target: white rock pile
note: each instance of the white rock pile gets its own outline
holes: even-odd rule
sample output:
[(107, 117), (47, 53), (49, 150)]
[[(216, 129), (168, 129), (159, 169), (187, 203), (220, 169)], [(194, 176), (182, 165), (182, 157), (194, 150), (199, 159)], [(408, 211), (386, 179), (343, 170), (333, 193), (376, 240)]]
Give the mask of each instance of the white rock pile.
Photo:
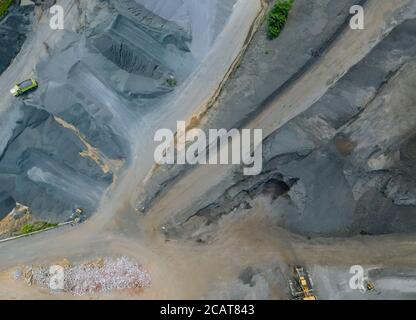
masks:
[[(64, 286), (63, 291), (76, 295), (89, 295), (110, 292), (117, 290), (121, 290), (150, 287), (151, 282), (151, 278), (148, 272), (141, 266), (127, 257), (121, 257), (116, 259), (108, 258), (104, 258), (92, 263), (66, 267), (64, 270)], [(33, 267), (33, 283), (43, 287), (50, 287), (51, 275), (48, 268), (42, 267), (37, 268)]]

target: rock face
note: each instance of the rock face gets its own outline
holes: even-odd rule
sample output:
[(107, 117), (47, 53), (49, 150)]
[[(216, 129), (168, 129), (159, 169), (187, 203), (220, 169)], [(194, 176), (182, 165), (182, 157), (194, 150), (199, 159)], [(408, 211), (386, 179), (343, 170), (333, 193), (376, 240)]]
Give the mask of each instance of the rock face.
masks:
[[(373, 48), (369, 54), (332, 85), (320, 99), (312, 103), (309, 108), (269, 136), (264, 143), (264, 169), (261, 175), (248, 178), (236, 173), (231, 177), (225, 177), (217, 189), (224, 190), (221, 198), (212, 198), (211, 204), (201, 208), (197, 202), (190, 204), (189, 212), (193, 211), (195, 215), (178, 218), (169, 230), (172, 235), (202, 240), (193, 236), (225, 215), (250, 205), (259, 195), (270, 195), (271, 208), (278, 224), (293, 231), (306, 235), (324, 235), (380, 234), (398, 232), (412, 232), (416, 230), (415, 177), (416, 98), (415, 94), (416, 20), (409, 14), (410, 19), (397, 12), (397, 21), (392, 31)], [(355, 1), (332, 2), (296, 1), (286, 28), (279, 38), (272, 42), (265, 41), (264, 30), (258, 32), (238, 69), (226, 85), (217, 103), (204, 119), (204, 128), (240, 128), (261, 110), (264, 100), (271, 96), (277, 97), (286, 86), (296, 86), (296, 80), (326, 52), (331, 43), (348, 25), (348, 9)], [(158, 171), (148, 185), (147, 194), (142, 197), (144, 207), (148, 207), (164, 187), (173, 185), (190, 167), (173, 167)]]

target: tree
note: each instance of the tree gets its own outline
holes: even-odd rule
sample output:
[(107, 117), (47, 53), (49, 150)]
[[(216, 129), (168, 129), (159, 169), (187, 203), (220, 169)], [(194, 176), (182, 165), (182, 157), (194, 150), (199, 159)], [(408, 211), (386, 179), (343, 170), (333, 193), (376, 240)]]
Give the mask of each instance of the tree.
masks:
[(278, 37), (283, 29), (287, 20), (291, 8), (292, 8), (294, 0), (277, 0), (270, 12), (268, 13), (267, 22), (268, 27), (267, 28), (267, 35), (270, 40), (272, 40)]

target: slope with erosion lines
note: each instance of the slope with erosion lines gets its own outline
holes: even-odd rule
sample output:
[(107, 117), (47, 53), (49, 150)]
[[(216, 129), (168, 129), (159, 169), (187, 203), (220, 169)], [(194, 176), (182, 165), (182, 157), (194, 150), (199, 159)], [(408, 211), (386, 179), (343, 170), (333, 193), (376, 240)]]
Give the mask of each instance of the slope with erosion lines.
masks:
[[(204, 109), (193, 115), (190, 126), (196, 124), (206, 131), (210, 128), (238, 128), (248, 118), (250, 114), (261, 108), (265, 99), (281, 88), (309, 65), (318, 59), (311, 53), (322, 51), (331, 41), (339, 29), (344, 30), (345, 22), (349, 20), (349, 9), (355, 0), (340, 1), (330, 4), (327, 0), (321, 3), (302, 1), (296, 1), (284, 31), (279, 38), (272, 42), (267, 39), (265, 23), (260, 27), (260, 31), (256, 33), (241, 62), (225, 85), (222, 93), (218, 96), (218, 100)], [(138, 207), (149, 207), (156, 194), (160, 192), (160, 186), (167, 186), (186, 169), (186, 166), (176, 166), (168, 169), (163, 167), (157, 168), (147, 183), (145, 190), (139, 197), (141, 203)]]
[(159, 0), (134, 0), (150, 10), (168, 20), (176, 23), (189, 33), (193, 40), (190, 45), (190, 49), (193, 55), (198, 59), (204, 57), (211, 47), (214, 41), (226, 24), (234, 6), (239, 1), (235, 0), (189, 1), (190, 0), (173, 0), (169, 1)]
[[(119, 68), (123, 61), (106, 55), (94, 45), (94, 40), (102, 33), (120, 42), (130, 42), (129, 52), (143, 58), (143, 51), (149, 59), (167, 70), (174, 72), (180, 87), (198, 63), (184, 47), (157, 35), (169, 33), (165, 27), (173, 24), (158, 17), (149, 11), (141, 10), (148, 16), (136, 15), (122, 6), (129, 1), (118, 2), (102, 1), (79, 6), (88, 11), (86, 17), (73, 15), (74, 4), (68, 8), (68, 17), (80, 19), (81, 29), (73, 26), (72, 30), (79, 30), (81, 34), (76, 34), (68, 28), (51, 42), (45, 41), (45, 53), (35, 69), (41, 85), (35, 93), (13, 102), (24, 103), (23, 111), (35, 110), (45, 116), (35, 129), (39, 130), (37, 152), (32, 152), (29, 145), (19, 140), (9, 140), (9, 149), (17, 152), (4, 155), (12, 162), (18, 158), (23, 158), (18, 168), (10, 166), (3, 171), (6, 177), (12, 170), (15, 175), (4, 187), (6, 194), (13, 194), (16, 200), (30, 207), (35, 204), (34, 216), (50, 220), (67, 220), (73, 209), (79, 206), (86, 208), (86, 214), (92, 213), (97, 207), (103, 194), (117, 177), (124, 176), (124, 171), (117, 172), (120, 162), (124, 163), (126, 169), (134, 161), (136, 169), (142, 165), (137, 160), (142, 154), (151, 155), (145, 145), (151, 137), (150, 126), (159, 127), (160, 109), (164, 104), (163, 110), (168, 111), (169, 95), (175, 96), (174, 88), (168, 88), (163, 82), (163, 77), (159, 79), (140, 69)], [(210, 80), (216, 87), (222, 83), (224, 76), (223, 69), (228, 70), (229, 66), (224, 63)], [(225, 49), (231, 51), (230, 58), (225, 61), (232, 64), (241, 49), (237, 46)], [(102, 22), (115, 21), (113, 25), (103, 28), (105, 23), (88, 24), (96, 14)], [(68, 143), (62, 138), (69, 135), (77, 147), (61, 150)], [(64, 179), (77, 170), (76, 181)], [(173, 113), (189, 112), (189, 108), (184, 106)], [(184, 35), (180, 27), (174, 28), (174, 33)], [(240, 10), (247, 11), (248, 5), (240, 5)], [(245, 23), (234, 16), (234, 23)], [(139, 79), (140, 86), (129, 85)], [(257, 12), (247, 12), (247, 15), (256, 16)], [(146, 46), (155, 45), (156, 51)], [(182, 68), (188, 62), (187, 57), (191, 58), (189, 64)], [(159, 105), (159, 108), (145, 108)], [(20, 124), (22, 115), (16, 121)], [(261, 7), (255, 2), (256, 9)], [(106, 166), (102, 163), (115, 164)], [(13, 178), (20, 182), (15, 184)], [(223, 38), (221, 45), (226, 43)], [(122, 54), (121, 59), (127, 57)], [(124, 197), (129, 196), (122, 192)]]
[[(397, 215), (390, 215), (396, 208), (385, 206), (388, 201), (371, 201), (370, 196), (366, 199), (366, 207), (372, 203), (374, 207), (363, 214), (365, 220), (359, 221), (360, 213), (355, 208), (354, 196), (347, 178), (348, 160), (340, 158), (333, 150), (331, 142), (340, 127), (355, 117), (378, 93), (379, 88), (415, 54), (411, 34), (415, 10), (413, 1), (403, 1), (399, 3), (383, 2), (382, 7), (378, 2), (368, 1), (366, 7), (369, 28), (359, 34), (347, 28), (336, 38), (318, 60), (294, 81), (266, 103), (258, 116), (247, 121), (246, 128), (262, 128), (270, 140), (265, 146), (267, 151), (264, 175), (250, 179), (240, 176), (241, 167), (200, 166), (189, 171), (168, 186), (150, 209), (146, 219), (150, 225), (179, 227), (202, 208), (201, 215), (207, 217), (198, 223), (210, 223), (212, 216), (220, 216), (234, 209), (227, 194), (233, 197), (237, 206), (245, 199), (250, 203), (251, 197), (262, 191), (262, 185), (275, 180), (292, 188), (292, 203), (288, 205), (283, 200), (275, 202), (278, 221), (287, 227), (306, 234), (347, 234), (361, 232), (380, 233), (403, 230), (407, 220), (397, 221), (399, 215), (406, 219), (415, 207), (402, 207)], [(377, 212), (397, 222), (390, 226), (382, 217), (377, 224), (368, 224), (375, 219), (372, 212)], [(402, 131), (400, 143), (405, 143), (411, 134), (407, 125), (397, 129)], [(173, 209), (168, 206), (171, 197), (176, 199), (177, 208)], [(181, 204), (175, 194), (185, 194), (189, 195)], [(396, 118), (395, 111), (400, 113), (401, 107), (391, 111), (389, 119)], [(192, 225), (189, 235), (193, 234), (196, 225)], [(308, 112), (309, 116), (303, 119), (301, 115)], [(235, 105), (234, 113), (240, 106)], [(379, 57), (385, 60), (380, 64)], [(384, 206), (386, 210), (377, 210)], [(393, 29), (391, 36), (387, 37)]]
[(122, 0), (120, 1), (115, 1), (114, 4), (118, 10), (127, 16), (131, 17), (135, 20), (139, 21), (145, 32), (154, 38), (164, 46), (171, 44), (184, 51), (189, 51), (188, 45), (193, 41), (190, 30), (186, 30), (166, 17), (165, 17), (158, 12), (150, 12), (145, 6), (141, 5), (135, 0)]

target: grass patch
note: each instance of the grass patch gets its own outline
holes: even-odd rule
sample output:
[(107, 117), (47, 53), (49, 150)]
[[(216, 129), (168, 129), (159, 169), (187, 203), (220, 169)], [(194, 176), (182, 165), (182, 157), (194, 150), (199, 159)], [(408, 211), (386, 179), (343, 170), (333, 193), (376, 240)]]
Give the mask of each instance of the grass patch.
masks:
[(42, 221), (37, 221), (39, 222), (35, 222), (32, 224), (27, 224), (22, 227), (18, 233), (18, 235), (23, 235), (39, 231), (44, 230), (50, 228), (57, 227), (58, 225), (59, 224), (50, 223)]
[(277, 0), (270, 12), (268, 13), (267, 22), (267, 35), (270, 40), (272, 40), (278, 37), (283, 29), (287, 20), (291, 8), (292, 8), (294, 0)]
[(14, 0), (0, 0), (0, 18), (7, 13), (7, 11), (11, 5), (13, 1)]

